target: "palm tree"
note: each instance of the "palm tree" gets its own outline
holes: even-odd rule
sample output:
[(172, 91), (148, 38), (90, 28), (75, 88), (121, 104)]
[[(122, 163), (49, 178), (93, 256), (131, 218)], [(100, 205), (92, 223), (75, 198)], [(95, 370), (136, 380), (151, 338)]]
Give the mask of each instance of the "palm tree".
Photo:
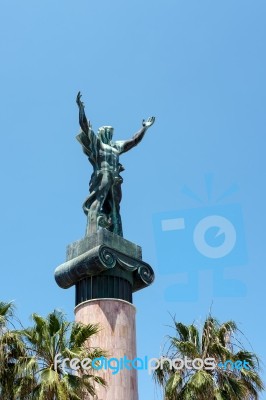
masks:
[(0, 396), (1, 400), (11, 400), (15, 399), (15, 387), (21, 384), (21, 389), (24, 394), (25, 380), (22, 386), (20, 378), (18, 374), (17, 361), (20, 357), (25, 357), (26, 353), (25, 346), (20, 336), (14, 328), (13, 324), (14, 312), (14, 307), (13, 303), (0, 302)]
[(208, 316), (205, 322), (201, 333), (194, 324), (187, 326), (174, 320), (175, 336), (169, 336), (169, 346), (165, 356), (160, 358), (161, 364), (154, 370), (154, 379), (163, 389), (165, 400), (257, 400), (260, 392), (265, 388), (259, 375), (259, 361), (255, 354), (244, 349), (238, 339), (239, 331), (234, 321), (228, 321), (220, 325), (214, 317)]
[[(82, 361), (85, 357), (91, 359), (106, 355), (103, 351), (97, 348), (93, 349), (89, 348), (88, 343), (88, 339), (99, 331), (99, 326), (90, 324), (88, 325), (67, 322), (62, 312), (54, 311), (44, 318), (36, 314), (32, 316), (34, 324), (32, 328), (24, 329), (21, 333), (25, 340), (28, 352), (26, 357), (20, 359), (20, 370), (23, 371), (21, 378), (32, 376), (30, 395), (29, 399), (48, 400), (80, 400), (84, 398), (85, 394), (95, 395), (94, 383), (98, 383), (105, 386), (104, 380), (95, 374), (91, 368), (85, 370), (80, 366), (80, 374), (72, 370), (69, 365), (69, 360), (63, 367), (60, 362), (55, 363), (56, 355), (59, 360), (65, 358), (71, 359), (76, 358)], [(23, 397), (21, 390), (23, 386), (18, 386), (16, 393), (19, 399)]]

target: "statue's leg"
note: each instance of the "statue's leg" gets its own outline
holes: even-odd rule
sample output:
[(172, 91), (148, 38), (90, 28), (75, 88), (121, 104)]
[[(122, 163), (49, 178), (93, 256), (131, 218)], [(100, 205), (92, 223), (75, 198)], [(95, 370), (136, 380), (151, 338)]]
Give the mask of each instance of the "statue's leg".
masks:
[[(87, 234), (91, 234), (97, 232), (98, 228), (98, 219), (101, 215), (101, 211), (112, 183), (112, 179), (111, 174), (107, 171), (105, 172), (104, 172), (99, 180), (99, 187), (95, 189), (96, 193), (95, 199), (92, 203), (89, 210), (88, 217), (89, 226), (87, 228)], [(108, 216), (105, 217), (108, 218)]]

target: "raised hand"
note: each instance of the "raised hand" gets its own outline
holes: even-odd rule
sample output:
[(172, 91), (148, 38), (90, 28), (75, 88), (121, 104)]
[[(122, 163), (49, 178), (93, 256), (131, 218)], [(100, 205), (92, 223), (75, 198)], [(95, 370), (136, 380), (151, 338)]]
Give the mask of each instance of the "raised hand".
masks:
[(79, 91), (76, 98), (76, 103), (77, 103), (79, 107), (83, 107), (84, 109), (84, 104), (81, 100), (81, 98), (82, 96), (80, 91)]
[(83, 132), (87, 135), (89, 134), (90, 125), (90, 121), (87, 120), (84, 109), (85, 107), (81, 99), (82, 96), (80, 91), (79, 91), (76, 98), (76, 102), (79, 108), (79, 120), (80, 126)]
[(155, 121), (155, 117), (150, 117), (146, 120), (143, 120), (142, 122), (142, 126), (148, 128), (151, 126), (152, 126)]

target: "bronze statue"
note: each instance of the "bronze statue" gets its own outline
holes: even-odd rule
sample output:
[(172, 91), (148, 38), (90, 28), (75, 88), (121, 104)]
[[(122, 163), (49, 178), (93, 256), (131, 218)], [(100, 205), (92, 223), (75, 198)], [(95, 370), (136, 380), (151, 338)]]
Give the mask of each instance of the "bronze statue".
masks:
[(131, 139), (122, 141), (112, 141), (114, 128), (110, 126), (104, 126), (99, 129), (97, 135), (93, 132), (92, 127), (85, 114), (83, 102), (81, 100), (81, 93), (79, 92), (76, 99), (79, 109), (79, 123), (82, 131), (77, 135), (77, 139), (81, 144), (85, 153), (93, 167), (93, 172), (90, 180), (89, 189), (90, 194), (85, 201), (83, 205), (83, 209), (88, 218), (86, 236), (96, 232), (99, 227), (103, 227), (118, 235), (123, 236), (120, 212), (120, 202), (122, 197), (121, 186), (123, 180), (120, 174), (124, 169), (119, 160), (119, 156), (137, 145), (143, 138), (147, 130), (155, 121), (154, 116), (142, 121), (142, 127)]

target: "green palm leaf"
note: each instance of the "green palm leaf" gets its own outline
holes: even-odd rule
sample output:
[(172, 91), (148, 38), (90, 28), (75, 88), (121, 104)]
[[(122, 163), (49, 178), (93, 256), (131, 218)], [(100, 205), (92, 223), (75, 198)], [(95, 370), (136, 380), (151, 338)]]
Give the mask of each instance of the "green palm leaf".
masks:
[[(259, 362), (257, 356), (253, 353), (245, 350), (236, 336), (239, 332), (235, 321), (228, 321), (220, 325), (218, 320), (209, 315), (204, 322), (201, 332), (194, 324), (188, 326), (174, 320), (175, 336), (168, 337), (169, 343), (168, 350), (164, 357), (173, 361), (175, 359), (180, 357), (183, 361), (183, 368), (178, 370), (174, 367), (175, 363), (165, 362), (155, 370), (153, 376), (156, 382), (163, 388), (165, 400), (257, 400), (260, 392), (264, 390), (264, 386), (259, 374)], [(207, 358), (213, 358), (217, 364), (229, 360), (233, 363), (239, 361), (240, 369), (224, 369), (218, 366), (211, 370), (206, 368), (203, 361)], [(194, 364), (194, 368), (191, 368), (191, 362), (186, 364), (185, 358), (192, 360), (199, 357), (202, 361)]]
[(106, 385), (105, 381), (101, 377), (97, 376), (92, 368), (87, 369), (78, 375), (76, 371), (72, 371), (68, 360), (63, 371), (61, 364), (55, 365), (55, 356), (61, 354), (61, 357), (76, 358), (82, 359), (86, 357), (93, 358), (107, 355), (99, 348), (90, 348), (87, 341), (100, 330), (98, 325), (85, 325), (68, 322), (61, 311), (55, 310), (45, 318), (36, 313), (32, 315), (33, 327), (17, 330), (8, 328), (8, 324), (13, 315), (13, 304), (0, 302), (0, 400), (83, 400), (86, 393), (96, 396), (95, 384)]

